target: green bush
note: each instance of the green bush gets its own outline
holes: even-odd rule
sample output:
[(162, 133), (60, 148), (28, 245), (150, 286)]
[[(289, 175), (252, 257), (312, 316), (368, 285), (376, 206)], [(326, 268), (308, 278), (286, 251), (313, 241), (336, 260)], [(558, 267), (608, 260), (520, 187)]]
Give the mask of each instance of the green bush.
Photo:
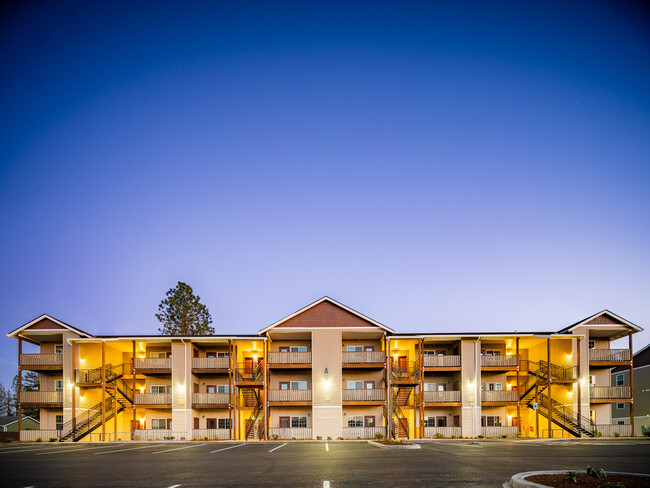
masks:
[(42, 437), (41, 439), (40, 437), (36, 439), (36, 442), (42, 442)]
[(602, 478), (607, 476), (602, 468), (594, 468), (590, 466), (587, 466), (586, 471), (588, 475), (594, 478)]
[(434, 437), (439, 438), (437, 439), (444, 438), (444, 435), (441, 433), (439, 432), (435, 434)]
[(327, 436), (327, 440), (332, 440), (331, 436)]
[(279, 439), (279, 435), (278, 434), (274, 434), (271, 436), (273, 440), (277, 440)]
[(621, 435), (617, 432), (615, 432), (614, 435), (616, 437), (620, 437)]
[(57, 441), (57, 439), (53, 437), (52, 436), (49, 440), (49, 442), (53, 442)]
[(484, 437), (484, 435), (478, 435), (478, 438), (483, 439)]
[(565, 480), (572, 481), (577, 484), (578, 482), (577, 475), (576, 471), (570, 471), (566, 474), (565, 479)]
[(317, 440), (322, 440), (322, 436), (317, 436)]
[(501, 438), (507, 438), (507, 435), (501, 435)]
[(381, 432), (376, 432), (374, 436), (375, 438), (375, 439), (379, 440), (383, 439), (384, 436), (383, 435)]
[(343, 438), (339, 436), (338, 438), (337, 436), (337, 440), (343, 440)]

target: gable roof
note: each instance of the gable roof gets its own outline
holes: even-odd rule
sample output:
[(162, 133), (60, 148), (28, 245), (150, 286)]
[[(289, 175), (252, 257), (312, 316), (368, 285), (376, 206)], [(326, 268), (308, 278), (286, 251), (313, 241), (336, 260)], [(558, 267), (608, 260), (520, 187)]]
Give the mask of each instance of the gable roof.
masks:
[[(64, 322), (46, 314), (44, 314), (29, 322), (7, 334), (8, 337), (16, 338), (19, 334), (21, 332), (32, 327), (42, 321), (45, 320), (49, 321), (57, 325), (61, 328), (69, 330), (78, 334), (85, 337), (92, 337), (92, 335), (82, 330), (72, 326)], [(49, 329), (55, 330), (55, 328), (47, 327)]]
[[(18, 421), (18, 415), (14, 415), (12, 416), (4, 416), (0, 417), (0, 426), (4, 427), (8, 425), (12, 424)], [(27, 419), (30, 419), (35, 422), (40, 424), (40, 422), (30, 416), (23, 416), (23, 421)]]
[[(273, 328), (280, 327), (306, 312), (311, 311), (324, 304), (328, 304), (346, 312), (352, 315), (359, 321), (365, 322), (364, 326), (375, 326), (391, 334), (395, 332), (392, 329), (366, 316), (327, 296), (325, 296), (320, 299), (308, 305), (293, 313), (274, 323), (259, 331), (259, 335), (262, 335)], [(320, 325), (324, 327), (328, 325)]]
[(642, 331), (644, 329), (631, 322), (606, 309), (605, 309), (597, 313), (579, 321), (559, 331), (560, 333), (569, 332), (580, 326), (591, 325), (624, 325), (638, 332)]

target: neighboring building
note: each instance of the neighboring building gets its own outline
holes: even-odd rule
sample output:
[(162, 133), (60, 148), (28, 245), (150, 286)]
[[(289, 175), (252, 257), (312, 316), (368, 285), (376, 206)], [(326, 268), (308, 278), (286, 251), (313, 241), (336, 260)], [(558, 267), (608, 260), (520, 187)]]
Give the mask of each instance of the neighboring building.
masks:
[[(616, 367), (612, 369), (611, 376), (611, 383), (612, 387), (628, 387), (633, 386), (633, 392), (634, 404), (633, 402), (634, 429), (635, 435), (641, 435), (650, 432), (650, 345), (649, 344), (634, 354), (633, 361), (632, 382), (630, 379), (630, 371), (628, 367)], [(612, 405), (612, 420), (614, 424), (630, 424), (630, 411), (631, 403), (621, 402), (617, 402)]]
[[(591, 436), (594, 429), (606, 435), (631, 435), (633, 426), (612, 424), (610, 405), (615, 402), (631, 403), (630, 387), (610, 387), (609, 372), (613, 366), (631, 367), (631, 335), (643, 329), (605, 309), (558, 332), (537, 332), (396, 334), (392, 329), (326, 296), (252, 335), (221, 335), (185, 337), (152, 335), (94, 336), (45, 314), (8, 334), (19, 341), (19, 379), (25, 369), (40, 372), (41, 391), (20, 393), (20, 407), (40, 408), (41, 430), (38, 434), (21, 431), (21, 439), (57, 437), (61, 440), (194, 439), (251, 439), (371, 438), (379, 434), (399, 438), (503, 436)], [(629, 349), (611, 349), (610, 342), (629, 335)], [(38, 345), (40, 353), (23, 354), (23, 341)]]
[[(18, 421), (19, 417), (17, 416), (0, 416), (0, 432), (18, 432), (19, 428), (18, 426), (19, 422)], [(40, 428), (40, 424), (38, 420), (36, 420), (29, 416), (23, 416), (22, 421), (22, 429), (27, 430), (37, 430)]]

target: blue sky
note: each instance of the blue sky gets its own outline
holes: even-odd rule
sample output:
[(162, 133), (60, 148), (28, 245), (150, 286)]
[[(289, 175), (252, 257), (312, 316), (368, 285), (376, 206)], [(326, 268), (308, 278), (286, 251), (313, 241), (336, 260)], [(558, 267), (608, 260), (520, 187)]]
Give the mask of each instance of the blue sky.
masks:
[[(111, 3), (107, 4), (16, 2), (0, 15), (0, 182), (1, 322), (7, 332), (45, 312), (92, 333), (154, 333), (159, 325), (153, 315), (166, 290), (180, 280), (190, 283), (210, 309), (217, 333), (252, 333), (326, 294), (399, 331), (440, 331), (557, 330), (606, 307), (647, 329), (650, 322), (650, 15), (640, 2), (461, 3), (457, 2), (288, 3), (260, 2)], [(17, 343), (0, 337), (0, 380), (7, 384), (15, 372)], [(636, 335), (636, 350), (650, 341), (649, 332)]]

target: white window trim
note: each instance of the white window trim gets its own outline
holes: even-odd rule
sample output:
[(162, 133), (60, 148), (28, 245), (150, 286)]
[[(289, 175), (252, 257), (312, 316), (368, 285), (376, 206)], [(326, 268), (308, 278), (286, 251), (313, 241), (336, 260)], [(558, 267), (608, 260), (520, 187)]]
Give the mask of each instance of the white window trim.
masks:
[[(307, 388), (307, 381), (290, 381), (290, 382), (289, 386), (291, 390), (306, 390)], [(304, 385), (304, 389), (300, 387)]]
[[(616, 374), (615, 380), (616, 384), (616, 386), (624, 386), (625, 382), (624, 374)], [(620, 379), (620, 384), (619, 382)]]
[[(168, 388), (170, 388), (166, 385), (150, 385), (150, 391), (151, 393), (160, 394), (168, 393)], [(159, 390), (155, 392), (154, 393), (153, 389), (156, 388)], [(160, 391), (161, 388), (165, 390), (164, 391)]]
[(63, 346), (62, 344), (60, 345), (55, 345), (55, 353), (58, 354), (63, 354)]

